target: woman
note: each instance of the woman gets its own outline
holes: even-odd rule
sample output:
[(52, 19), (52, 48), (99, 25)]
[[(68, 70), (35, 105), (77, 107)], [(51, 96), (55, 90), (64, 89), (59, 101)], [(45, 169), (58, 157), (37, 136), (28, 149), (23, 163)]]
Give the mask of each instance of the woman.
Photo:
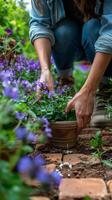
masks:
[[(94, 97), (100, 81), (104, 82), (107, 78), (112, 76), (112, 67), (111, 63), (112, 51), (112, 1), (108, 0), (101, 0), (97, 1), (93, 0), (32, 0), (32, 7), (30, 15), (31, 16), (30, 23), (30, 38), (32, 43), (33, 43), (39, 58), (41, 66), (41, 72), (40, 81), (46, 82), (50, 91), (54, 90), (53, 89), (53, 80), (52, 75), (50, 71), (50, 58), (52, 53), (56, 65), (57, 71), (61, 80), (62, 84), (66, 79), (69, 84), (71, 81), (72, 69), (73, 61), (76, 61), (86, 59), (91, 62), (92, 66), (88, 77), (85, 83), (81, 89), (73, 98), (68, 104), (66, 111), (68, 112), (75, 107), (78, 126), (79, 128), (83, 128), (90, 121), (93, 110), (94, 101)], [(96, 121), (99, 120), (100, 115), (100, 120), (105, 119), (103, 114), (103, 118), (101, 119), (102, 112), (99, 112), (98, 117), (95, 116)]]

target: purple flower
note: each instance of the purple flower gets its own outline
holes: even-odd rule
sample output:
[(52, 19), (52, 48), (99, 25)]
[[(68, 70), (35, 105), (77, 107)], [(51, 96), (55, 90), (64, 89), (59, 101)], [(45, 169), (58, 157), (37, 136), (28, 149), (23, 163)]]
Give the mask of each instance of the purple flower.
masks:
[(32, 86), (32, 85), (29, 81), (25, 80), (22, 80), (21, 83), (24, 88), (28, 90), (31, 90)]
[(6, 79), (4, 81), (3, 79), (2, 86), (4, 87), (8, 87), (9, 86), (10, 88), (11, 82), (11, 81)]
[(33, 133), (28, 131), (26, 127), (19, 127), (15, 129), (16, 137), (19, 141), (20, 140), (25, 141), (29, 143), (30, 141), (30, 143), (34, 143), (37, 142), (37, 135), (36, 135)]
[(54, 184), (59, 185), (60, 185), (62, 178), (58, 172), (55, 171), (51, 173), (51, 176), (53, 179)]
[(8, 36), (11, 36), (13, 33), (12, 29), (8, 28), (5, 30)]
[(34, 60), (29, 60), (28, 63), (28, 67), (32, 72), (32, 70), (36, 70), (40, 69), (40, 62), (39, 61), (35, 62)]
[(54, 95), (55, 94), (54, 91), (49, 91), (48, 96), (48, 98), (52, 98)]
[(50, 184), (51, 181), (50, 176), (45, 170), (41, 168), (37, 173), (36, 176), (37, 180), (41, 182), (42, 183), (46, 184)]
[(18, 62), (20, 63), (16, 62), (14, 65), (16, 70), (19, 72), (22, 72), (24, 70), (24, 66), (22, 62)]
[(41, 120), (40, 121), (45, 125), (48, 126), (49, 124), (48, 120), (46, 119), (48, 118), (43, 117), (39, 119)]
[(0, 61), (0, 69), (3, 69), (4, 67), (4, 63)]
[(28, 133), (27, 137), (27, 141), (33, 143), (37, 142), (37, 135), (33, 134), (35, 133), (29, 132), (31, 133)]
[(26, 41), (25, 39), (22, 39), (21, 42), (22, 45), (25, 45)]
[(12, 69), (8, 70), (4, 70), (0, 72), (0, 78), (2, 81), (7, 80), (12, 80), (13, 78), (13, 74), (14, 76)]
[(42, 94), (44, 94), (49, 95), (49, 91), (48, 90), (44, 90), (43, 92), (42, 90)]
[(52, 137), (51, 131), (52, 132), (50, 128), (46, 127), (44, 130), (44, 132), (47, 136), (48, 137)]
[(51, 64), (55, 65), (54, 64), (54, 60), (52, 56), (51, 58)]
[(20, 120), (26, 119), (26, 115), (24, 113), (20, 112), (16, 112), (16, 117), (19, 121)]
[(37, 89), (39, 86), (40, 89), (47, 90), (47, 84), (39, 81), (39, 79), (36, 83)]
[(39, 167), (38, 166), (41, 167), (39, 166), (45, 165), (45, 162), (41, 155), (37, 155), (34, 159), (35, 166)]
[(79, 62), (76, 66), (76, 68), (81, 70), (83, 72), (88, 72), (90, 69), (90, 65), (86, 63), (81, 63)]
[(4, 96), (6, 96), (10, 97), (15, 100), (17, 100), (19, 96), (19, 93), (18, 88), (9, 86), (7, 87), (5, 87), (3, 92)]
[(30, 174), (33, 169), (33, 164), (32, 159), (27, 156), (26, 156), (22, 158), (21, 158), (18, 164), (18, 169), (19, 173), (29, 173)]
[(82, 65), (81, 64), (80, 69), (85, 72), (89, 70), (87, 65)]
[(15, 129), (16, 134), (16, 138), (19, 140), (25, 140), (28, 134), (28, 130), (24, 127), (19, 127)]
[(62, 88), (57, 88), (56, 93), (61, 95), (62, 94), (66, 93), (64, 92), (66, 91)]

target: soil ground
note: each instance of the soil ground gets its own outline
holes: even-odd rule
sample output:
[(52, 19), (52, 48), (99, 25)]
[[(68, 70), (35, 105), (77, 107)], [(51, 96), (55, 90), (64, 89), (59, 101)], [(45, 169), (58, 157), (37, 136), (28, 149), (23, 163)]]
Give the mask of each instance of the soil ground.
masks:
[[(51, 144), (49, 144), (43, 145), (39, 147), (39, 152), (44, 155), (43, 156), (46, 160), (46, 164), (55, 164), (57, 169), (59, 169), (60, 162), (61, 163), (68, 162), (73, 165), (72, 166), (72, 170), (70, 171), (70, 175), (69, 179), (78, 178), (78, 179), (87, 178), (100, 178), (105, 181), (106, 185), (108, 181), (112, 180), (112, 166), (107, 166), (102, 163), (102, 160), (106, 160), (111, 159), (112, 157), (112, 134), (108, 129), (106, 130), (102, 130), (103, 145), (102, 150), (104, 152), (102, 156), (102, 159), (98, 159), (93, 156), (94, 150), (90, 145), (90, 141), (93, 137), (95, 133), (95, 131), (86, 131), (78, 137), (77, 143), (74, 148), (62, 150), (63, 149), (56, 148)], [(49, 193), (49, 195), (47, 195), (49, 198), (54, 200), (58, 199), (58, 191), (56, 190), (52, 192), (54, 193)], [(63, 178), (68, 178), (68, 168), (64, 167), (61, 171), (62, 175), (63, 173)], [(55, 155), (61, 156), (54, 159), (52, 155), (57, 156)], [(80, 161), (75, 162), (75, 160), (77, 156)], [(80, 160), (80, 156), (81, 154), (81, 158)], [(93, 160), (96, 159), (96, 161)]]

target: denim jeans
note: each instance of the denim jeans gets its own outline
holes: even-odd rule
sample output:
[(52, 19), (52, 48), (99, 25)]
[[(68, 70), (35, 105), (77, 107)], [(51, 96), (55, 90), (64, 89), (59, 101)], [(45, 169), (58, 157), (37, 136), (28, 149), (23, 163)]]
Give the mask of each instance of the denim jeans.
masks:
[[(56, 24), (55, 28), (53, 30), (55, 38), (55, 44), (52, 49), (52, 53), (56, 66), (57, 71), (59, 75), (63, 75), (68, 76), (72, 74), (72, 69), (74, 60), (75, 61), (79, 61), (85, 59), (91, 62), (92, 64), (95, 54), (95, 49), (94, 45), (99, 35), (100, 26), (101, 28), (100, 21), (97, 19), (92, 19), (86, 22), (83, 26), (83, 27), (79, 24), (78, 23), (68, 19), (65, 19)], [(112, 62), (111, 62), (108, 67), (104, 75), (104, 76), (108, 77), (112, 77)]]

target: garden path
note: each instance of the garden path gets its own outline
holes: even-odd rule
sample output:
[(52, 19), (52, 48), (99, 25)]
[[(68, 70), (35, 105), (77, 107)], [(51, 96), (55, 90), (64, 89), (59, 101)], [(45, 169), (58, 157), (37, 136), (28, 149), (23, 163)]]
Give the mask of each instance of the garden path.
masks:
[[(109, 161), (107, 160), (112, 158), (112, 150), (111, 146), (112, 142), (112, 134), (110, 134), (110, 132), (106, 130), (102, 130), (103, 145), (102, 150), (104, 152), (102, 158), (98, 158), (92, 155), (93, 153), (96, 154), (96, 153), (90, 146), (90, 141), (96, 131), (95, 129), (90, 129), (92, 130), (86, 130), (84, 131), (79, 135), (78, 142), (74, 148), (69, 150), (62, 150), (54, 148), (52, 145), (40, 146), (40, 152), (44, 155), (42, 156), (46, 159), (47, 165), (47, 169), (51, 171), (55, 169), (59, 170), (62, 174), (63, 178), (58, 191), (56, 194), (52, 194), (52, 198), (46, 195), (46, 197), (37, 197), (31, 199), (33, 200), (50, 200), (48, 199), (57, 200), (55, 199), (64, 200), (112, 200), (112, 164), (110, 160)], [(72, 170), (68, 170), (68, 163), (72, 166)], [(61, 163), (65, 163), (65, 165), (61, 170), (60, 166)]]

